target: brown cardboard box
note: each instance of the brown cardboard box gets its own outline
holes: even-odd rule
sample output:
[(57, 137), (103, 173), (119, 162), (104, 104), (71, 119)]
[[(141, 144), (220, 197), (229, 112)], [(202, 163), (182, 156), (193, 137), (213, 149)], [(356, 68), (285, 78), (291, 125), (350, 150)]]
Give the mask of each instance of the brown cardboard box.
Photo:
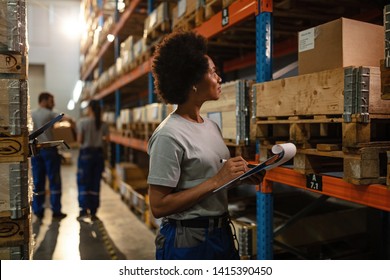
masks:
[(63, 140), (69, 145), (74, 145), (76, 142), (76, 137), (75, 132), (71, 124), (67, 121), (61, 121), (63, 122), (56, 123), (53, 127), (53, 140)]
[(384, 56), (384, 30), (383, 26), (363, 22), (344, 18), (342, 18), (299, 32), (298, 51), (298, 62), (299, 74), (305, 74), (342, 67), (353, 66), (371, 66), (380, 67), (380, 61)]

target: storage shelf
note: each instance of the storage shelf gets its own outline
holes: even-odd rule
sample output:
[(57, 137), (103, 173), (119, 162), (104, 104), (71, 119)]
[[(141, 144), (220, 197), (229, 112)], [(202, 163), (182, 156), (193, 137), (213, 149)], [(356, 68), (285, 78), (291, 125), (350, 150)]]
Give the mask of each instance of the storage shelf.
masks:
[(94, 96), (94, 99), (101, 99), (106, 96), (110, 95), (112, 93), (116, 90), (128, 84), (145, 75), (151, 71), (151, 59), (149, 59), (133, 70), (128, 73), (125, 74), (116, 80), (109, 86), (98, 93)]
[(197, 32), (207, 38), (210, 38), (222, 32), (223, 31), (228, 29), (246, 19), (250, 16), (258, 14), (258, 1), (254, 0), (244, 0), (240, 1), (236, 1), (231, 4), (228, 8), (229, 19), (229, 23), (222, 27), (222, 10), (213, 16), (208, 20), (204, 22), (198, 27), (194, 29)]
[(147, 141), (139, 139), (127, 137), (121, 135), (120, 132), (116, 132), (110, 131), (110, 141), (115, 143), (141, 151), (146, 153), (147, 151)]
[[(133, 13), (135, 9), (141, 1), (142, 0), (134, 0), (132, 1), (131, 1), (130, 5), (124, 12), (121, 16), (119, 20), (115, 25), (111, 33), (112, 35), (117, 36), (119, 32)], [(95, 57), (87, 69), (82, 73), (81, 74), (81, 80), (86, 80), (88, 77), (92, 72), (97, 65), (99, 61), (103, 55), (105, 53), (112, 42), (106, 41), (105, 42), (101, 48), (100, 47), (99, 53)]]
[(387, 211), (390, 211), (390, 188), (380, 184), (364, 185), (354, 185), (346, 182), (341, 178), (323, 175), (322, 178), (322, 191), (313, 190), (306, 187), (306, 176), (286, 167), (277, 167), (267, 172), (263, 182), (263, 185), (260, 191), (264, 193), (272, 193), (272, 183), (275, 182), (281, 183), (286, 185), (312, 192), (329, 196), (375, 208)]
[[(229, 11), (229, 24), (222, 26), (222, 12), (219, 12), (206, 21), (200, 26), (194, 30), (207, 38), (210, 38), (244, 20), (250, 16), (254, 16), (258, 12), (256, 0), (244, 0), (234, 2), (228, 7)], [(151, 71), (151, 65), (152, 59), (149, 59), (139, 66), (130, 72), (125, 74), (117, 79), (114, 83), (97, 93), (94, 97), (94, 99), (100, 99), (109, 95), (122, 87), (129, 84), (144, 75), (145, 75)], [(129, 18), (139, 1), (133, 1), (129, 8), (122, 16), (120, 20), (116, 25), (112, 34), (116, 35), (123, 26), (126, 20)], [(95, 58), (86, 72), (82, 75), (82, 79), (85, 80), (95, 67), (102, 56), (107, 50), (110, 43), (106, 42), (104, 46), (100, 49), (99, 53)], [(249, 59), (247, 59), (242, 63), (241, 67), (243, 67), (254, 64), (253, 54), (250, 54)], [(233, 61), (229, 64), (232, 64), (238, 61)]]

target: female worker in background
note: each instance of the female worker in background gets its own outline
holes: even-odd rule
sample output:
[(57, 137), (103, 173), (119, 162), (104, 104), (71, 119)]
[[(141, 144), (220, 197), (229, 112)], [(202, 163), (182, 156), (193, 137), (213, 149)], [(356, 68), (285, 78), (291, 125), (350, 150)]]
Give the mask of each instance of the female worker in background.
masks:
[[(230, 154), (216, 123), (200, 116), (200, 108), (205, 101), (218, 100), (221, 94), (221, 79), (212, 60), (207, 54), (207, 42), (205, 38), (192, 32), (176, 32), (168, 35), (156, 48), (152, 65), (152, 73), (154, 77), (156, 93), (167, 103), (178, 105), (177, 109), (162, 122), (150, 138), (148, 145), (148, 153), (150, 158), (148, 179), (151, 211), (156, 218), (163, 218), (160, 230), (156, 237), (156, 259), (240, 259), (234, 244), (233, 235), (229, 223), (227, 192), (225, 190), (212, 194), (214, 190), (247, 171), (247, 162), (241, 157), (230, 158)], [(220, 159), (231, 158), (223, 164)]]
[(78, 161), (77, 181), (78, 187), (78, 199), (80, 210), (79, 219), (90, 216), (92, 220), (96, 220), (97, 218), (96, 214), (100, 203), (100, 182), (102, 177), (102, 173), (104, 169), (104, 161), (103, 146), (104, 140), (108, 141), (108, 125), (101, 120), (101, 108), (99, 102), (95, 100), (91, 100), (87, 108), (87, 115), (79, 120), (77, 124), (77, 139), (80, 145), (80, 151)]

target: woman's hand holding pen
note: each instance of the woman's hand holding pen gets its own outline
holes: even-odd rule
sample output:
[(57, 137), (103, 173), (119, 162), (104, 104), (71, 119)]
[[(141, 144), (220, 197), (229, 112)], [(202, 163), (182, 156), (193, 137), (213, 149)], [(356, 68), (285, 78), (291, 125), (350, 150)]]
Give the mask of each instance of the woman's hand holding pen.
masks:
[[(239, 156), (237, 157), (229, 159), (235, 161), (235, 166), (238, 167), (238, 175), (231, 179), (233, 179), (239, 176), (256, 166), (257, 165), (249, 164), (241, 157)], [(263, 170), (261, 172), (254, 174), (243, 181), (242, 183), (260, 185), (263, 180), (264, 177), (266, 172), (267, 171)], [(221, 159), (220, 162), (223, 164), (227, 163), (230, 160), (225, 159)], [(245, 164), (245, 168), (242, 167), (242, 162), (246, 163)], [(245, 170), (246, 171), (240, 172), (240, 167), (241, 165), (241, 170)]]
[(223, 165), (219, 172), (217, 174), (218, 179), (221, 183), (221, 185), (226, 183), (230, 181), (243, 174), (249, 170), (248, 163), (240, 156), (236, 156), (238, 157), (234, 157), (227, 160), (221, 160), (221, 164)]

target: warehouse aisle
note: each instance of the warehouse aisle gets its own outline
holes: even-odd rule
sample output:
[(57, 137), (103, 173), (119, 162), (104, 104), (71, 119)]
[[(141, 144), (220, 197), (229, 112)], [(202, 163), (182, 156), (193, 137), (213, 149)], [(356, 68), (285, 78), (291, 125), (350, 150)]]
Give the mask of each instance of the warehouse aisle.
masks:
[(97, 214), (99, 220), (93, 221), (89, 218), (82, 221), (76, 220), (79, 213), (77, 198), (77, 189), (76, 180), (77, 160), (78, 150), (72, 150), (72, 159), (71, 164), (63, 165), (62, 170), (63, 193), (62, 200), (63, 207), (62, 211), (67, 214), (67, 217), (61, 220), (53, 220), (51, 217), (51, 211), (47, 205), (44, 218), (41, 222), (34, 215), (32, 219), (33, 227), (33, 233), (35, 240), (33, 259), (38, 260), (105, 260), (118, 259), (147, 260), (154, 259), (154, 233), (122, 202), (119, 194), (103, 182), (101, 192), (101, 205)]

